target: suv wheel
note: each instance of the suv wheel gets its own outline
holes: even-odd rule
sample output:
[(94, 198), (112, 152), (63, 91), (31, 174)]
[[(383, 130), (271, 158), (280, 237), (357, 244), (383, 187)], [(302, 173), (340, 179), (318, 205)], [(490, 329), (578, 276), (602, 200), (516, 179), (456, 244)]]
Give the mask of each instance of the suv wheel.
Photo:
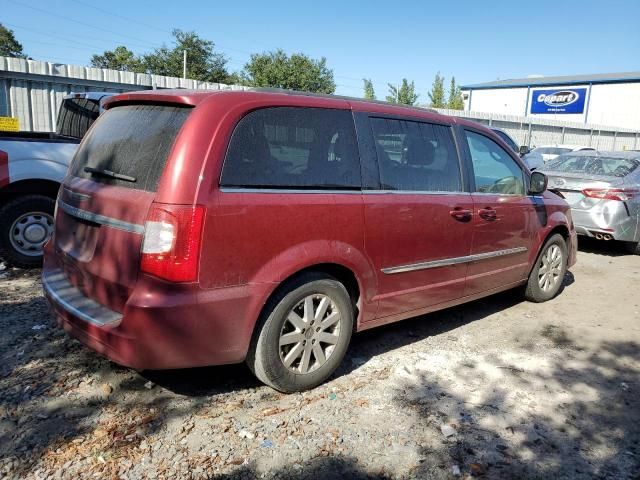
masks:
[(10, 264), (16, 267), (25, 268), (39, 267), (42, 263), (42, 248), (45, 242), (50, 238), (54, 228), (53, 217), (55, 201), (43, 195), (27, 195), (12, 199), (0, 209), (0, 256)]
[(347, 350), (352, 333), (354, 312), (348, 292), (342, 284), (332, 277), (318, 273), (307, 273), (297, 278), (270, 301), (265, 311), (266, 316), (261, 323), (247, 356), (247, 363), (259, 380), (279, 391), (287, 393), (310, 389), (324, 382), (339, 366)]
[(559, 234), (555, 234), (548, 239), (541, 250), (535, 265), (530, 274), (525, 292), (525, 296), (527, 300), (538, 303), (547, 301), (555, 297), (562, 287), (562, 283), (567, 269), (567, 262), (568, 256), (566, 243), (563, 237)]

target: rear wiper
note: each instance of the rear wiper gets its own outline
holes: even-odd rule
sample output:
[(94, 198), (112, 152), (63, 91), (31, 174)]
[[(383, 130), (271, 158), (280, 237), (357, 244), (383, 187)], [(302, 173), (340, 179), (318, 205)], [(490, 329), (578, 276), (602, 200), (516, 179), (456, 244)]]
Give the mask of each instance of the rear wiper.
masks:
[(137, 181), (136, 177), (126, 175), (117, 173), (109, 170), (103, 170), (92, 167), (84, 167), (84, 172), (91, 173), (89, 174), (103, 176), (120, 180), (131, 182), (135, 182)]

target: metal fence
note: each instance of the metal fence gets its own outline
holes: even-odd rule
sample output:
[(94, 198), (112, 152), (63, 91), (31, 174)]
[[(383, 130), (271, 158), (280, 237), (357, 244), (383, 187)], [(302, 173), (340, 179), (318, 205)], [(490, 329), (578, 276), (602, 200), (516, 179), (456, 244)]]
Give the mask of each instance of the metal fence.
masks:
[[(246, 87), (156, 75), (136, 73), (5, 57), (0, 57), (0, 115), (19, 118), (21, 129), (27, 131), (51, 131), (55, 129), (58, 109), (63, 97), (68, 94), (95, 91), (121, 92), (157, 88), (178, 88), (215, 90), (228, 89), (241, 90)], [(640, 132), (627, 129), (614, 129), (604, 126), (546, 120), (514, 116), (440, 109), (440, 113), (467, 118), (504, 129), (520, 144), (531, 146), (562, 143), (582, 145), (605, 150), (640, 149)]]
[(444, 109), (437, 109), (438, 112), (448, 115), (462, 117), (504, 130), (521, 145), (526, 145), (532, 148), (541, 145), (568, 144), (590, 147), (601, 150), (625, 150), (640, 149), (640, 132), (621, 128), (617, 129), (607, 126), (558, 121), (516, 116)]
[(63, 97), (70, 93), (79, 93), (92, 91), (122, 92), (158, 88), (176, 88), (216, 90), (225, 89), (242, 89), (246, 87), (156, 75), (135, 73), (113, 70), (4, 57), (0, 57), (0, 116), (9, 116), (19, 118), (20, 129), (26, 131), (54, 131), (56, 123), (58, 110)]

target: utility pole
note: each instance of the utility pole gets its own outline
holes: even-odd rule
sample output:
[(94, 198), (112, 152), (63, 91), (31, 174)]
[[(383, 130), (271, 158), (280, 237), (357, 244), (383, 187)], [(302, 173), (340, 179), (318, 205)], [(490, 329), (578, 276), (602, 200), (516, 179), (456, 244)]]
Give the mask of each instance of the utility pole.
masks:
[(183, 50), (183, 78), (186, 79), (187, 71), (187, 49)]
[(396, 84), (396, 103), (399, 103), (399, 86), (400, 85)]

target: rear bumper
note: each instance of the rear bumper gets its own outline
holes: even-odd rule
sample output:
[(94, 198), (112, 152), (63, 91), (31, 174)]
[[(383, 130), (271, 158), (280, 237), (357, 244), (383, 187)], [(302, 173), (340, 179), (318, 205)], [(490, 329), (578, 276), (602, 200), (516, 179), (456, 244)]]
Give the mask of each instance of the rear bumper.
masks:
[[(610, 235), (613, 239), (623, 241), (638, 241), (640, 237), (638, 230), (639, 223), (637, 215), (629, 215), (623, 203), (615, 201), (611, 201), (602, 206), (587, 210), (572, 209), (572, 216), (577, 233), (584, 236), (595, 237), (599, 234)], [(611, 204), (610, 208), (606, 208), (607, 204)]]
[(44, 292), (59, 325), (68, 333), (93, 350), (119, 364), (136, 369), (170, 369), (236, 363), (244, 360), (261, 306), (256, 299), (262, 299), (273, 286), (266, 284), (204, 290), (195, 285), (174, 285), (142, 274), (121, 315), (98, 304), (68, 283), (63, 273), (55, 264), (55, 260), (48, 254), (43, 271), (43, 284)]

